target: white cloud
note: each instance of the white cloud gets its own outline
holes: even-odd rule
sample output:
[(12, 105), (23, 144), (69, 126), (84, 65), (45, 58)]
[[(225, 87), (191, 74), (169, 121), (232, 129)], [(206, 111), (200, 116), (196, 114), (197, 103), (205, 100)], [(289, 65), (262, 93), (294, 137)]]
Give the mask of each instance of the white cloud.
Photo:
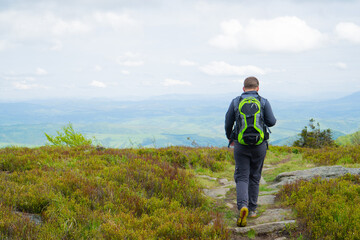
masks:
[(2, 51), (6, 49), (7, 47), (7, 42), (3, 40), (0, 40), (0, 51)]
[(32, 88), (34, 85), (23, 83), (18, 82), (14, 83), (14, 86), (16, 89), (25, 90)]
[[(125, 27), (129, 27), (129, 29), (133, 29), (141, 25), (127, 14), (121, 14), (110, 12), (98, 12), (94, 13), (80, 14), (76, 17), (61, 16), (60, 13), (51, 11), (41, 12), (22, 10), (9, 10), (0, 12), (0, 30), (3, 34), (5, 33), (11, 35), (13, 39), (45, 38), (54, 37), (58, 38), (69, 35), (79, 35), (94, 32), (107, 26), (119, 31)], [(58, 50), (62, 48), (62, 43), (58, 40), (56, 40), (54, 46), (49, 49), (54, 50)]]
[(227, 35), (236, 35), (240, 33), (243, 29), (243, 27), (238, 20), (234, 19), (231, 20), (222, 22), (221, 24), (221, 28), (224, 34)]
[(153, 83), (150, 81), (142, 81), (140, 85), (143, 86), (153, 86)]
[(60, 40), (56, 40), (52, 42), (54, 43), (53, 44), (50, 48), (50, 50), (54, 51), (58, 51), (62, 50), (63, 46), (62, 42)]
[(131, 73), (129, 71), (125, 70), (121, 70), (121, 73), (125, 75), (129, 75)]
[(338, 23), (335, 28), (335, 32), (340, 39), (344, 39), (350, 41), (350, 42), (359, 44), (360, 42), (360, 26), (354, 23), (350, 22), (340, 22), (342, 23)]
[(56, 36), (60, 36), (72, 34), (80, 34), (89, 32), (92, 30), (92, 26), (88, 23), (80, 19), (64, 19), (50, 12), (44, 13), (35, 13), (27, 11), (15, 11), (10, 11), (0, 12), (0, 29), (4, 32), (11, 33), (17, 38), (26, 38), (47, 37), (50, 35)]
[(342, 62), (338, 62), (332, 65), (338, 68), (343, 70), (348, 68), (347, 64)]
[(123, 66), (131, 67), (135, 67), (144, 65), (144, 61), (141, 59), (140, 55), (135, 53), (129, 52), (128, 52), (123, 55), (118, 57), (117, 59), (117, 63)]
[(51, 15), (47, 16), (45, 16), (45, 18), (48, 22), (49, 26), (51, 26), (50, 32), (54, 35), (56, 36), (60, 36), (68, 34), (78, 34), (90, 32), (93, 28), (88, 24), (78, 20), (64, 20), (58, 17)]
[(94, 68), (95, 71), (102, 71), (103, 69), (100, 65), (96, 65)]
[(225, 49), (232, 49), (236, 50), (243, 49), (251, 49), (264, 52), (299, 52), (319, 47), (323, 43), (326, 38), (319, 30), (309, 27), (306, 22), (296, 17), (285, 16), (267, 20), (252, 19), (247, 25), (243, 26), (238, 20), (234, 19), (222, 22), (221, 25), (222, 33), (209, 41), (210, 45)]
[(9, 76), (5, 76), (4, 79), (8, 81), (19, 81), (24, 83), (28, 81), (32, 82), (37, 80), (33, 77), (26, 76), (22, 76), (17, 74), (10, 74)]
[(134, 61), (136, 60), (127, 60), (125, 61), (120, 61), (118, 62), (120, 65), (129, 67), (142, 66), (144, 63), (144, 61), (140, 60)]
[(36, 69), (36, 75), (46, 75), (49, 73), (44, 69), (39, 67), (39, 68)]
[(269, 69), (265, 70), (259, 67), (251, 65), (239, 66), (231, 65), (223, 61), (214, 61), (207, 65), (203, 66), (200, 67), (200, 70), (205, 73), (209, 75), (235, 76), (254, 75), (263, 75), (272, 70)]
[(13, 85), (16, 89), (23, 90), (27, 90), (37, 88), (47, 88), (47, 87), (37, 84), (30, 84), (25, 81), (20, 81), (22, 82), (14, 82)]
[(137, 21), (136, 21), (127, 14), (119, 14), (112, 12), (96, 12), (95, 14), (94, 12), (94, 17), (97, 22), (102, 24), (111, 26), (113, 29), (118, 30), (126, 26), (134, 26), (138, 25)]
[(96, 87), (102, 88), (106, 88), (108, 86), (106, 84), (100, 81), (99, 81), (93, 80), (95, 81), (92, 81), (90, 85)]
[(187, 60), (182, 60), (178, 63), (182, 66), (194, 66), (198, 65), (196, 62)]
[(166, 79), (161, 83), (165, 86), (174, 86), (181, 85), (188, 86), (192, 85), (191, 82), (187, 81), (185, 81), (177, 80), (168, 78)]
[(234, 19), (231, 20), (222, 22), (221, 25), (220, 24), (223, 33), (212, 39), (211, 39), (209, 43), (214, 46), (225, 49), (237, 49), (239, 45), (239, 38), (241, 38), (240, 34), (243, 29), (243, 28), (239, 21)]

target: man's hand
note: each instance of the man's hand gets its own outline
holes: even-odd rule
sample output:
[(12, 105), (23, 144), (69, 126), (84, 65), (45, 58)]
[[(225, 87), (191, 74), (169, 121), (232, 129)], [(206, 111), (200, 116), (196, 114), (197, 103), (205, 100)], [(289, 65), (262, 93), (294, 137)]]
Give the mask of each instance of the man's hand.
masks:
[(229, 142), (228, 147), (234, 147), (234, 141), (231, 139), (229, 139)]

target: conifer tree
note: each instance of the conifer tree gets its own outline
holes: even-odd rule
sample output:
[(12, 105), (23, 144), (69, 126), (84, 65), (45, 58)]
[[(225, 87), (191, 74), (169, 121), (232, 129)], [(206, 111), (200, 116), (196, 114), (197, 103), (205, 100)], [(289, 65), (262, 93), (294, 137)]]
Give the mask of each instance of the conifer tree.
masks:
[(335, 146), (335, 142), (332, 138), (332, 133), (331, 129), (320, 130), (320, 124), (316, 122), (313, 118), (309, 120), (309, 125), (308, 123), (309, 129), (306, 125), (299, 135), (299, 139), (295, 141), (294, 140), (293, 146), (298, 147), (319, 148), (321, 148), (327, 146)]

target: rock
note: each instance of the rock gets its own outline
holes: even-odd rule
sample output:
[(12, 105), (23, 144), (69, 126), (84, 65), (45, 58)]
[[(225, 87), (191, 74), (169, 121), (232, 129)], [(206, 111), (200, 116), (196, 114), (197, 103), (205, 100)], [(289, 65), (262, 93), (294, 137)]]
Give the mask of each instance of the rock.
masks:
[(215, 222), (215, 219), (212, 219), (209, 223), (208, 225), (211, 226), (213, 226)]
[(235, 181), (230, 181), (227, 185), (227, 186), (236, 187), (236, 185)]
[(221, 188), (209, 189), (203, 189), (204, 194), (210, 197), (220, 199), (220, 198), (224, 198), (227, 192), (227, 191), (231, 190), (229, 188), (219, 187)]
[(222, 185), (228, 187), (228, 186), (235, 187), (236, 187), (236, 185), (235, 181), (229, 181), (226, 179), (218, 179), (218, 182)]
[(280, 237), (275, 239), (273, 240), (286, 240), (288, 238), (284, 237)]
[(228, 180), (224, 178), (225, 179), (220, 179), (218, 180), (220, 184), (225, 185), (229, 184), (229, 181)]
[(286, 221), (275, 222), (269, 223), (259, 224), (257, 225), (245, 227), (237, 227), (232, 229), (234, 233), (240, 234), (244, 234), (249, 232), (252, 228), (254, 230), (256, 234), (266, 234), (283, 230), (286, 228), (286, 225), (293, 224), (297, 223), (296, 222), (295, 220), (288, 220)]
[(260, 184), (262, 185), (266, 185), (267, 184), (263, 177), (261, 175)]
[(275, 179), (274, 182), (277, 182), (270, 187), (277, 187), (290, 183), (294, 182), (301, 179), (306, 180), (310, 180), (316, 177), (320, 177), (324, 179), (334, 178), (343, 176), (347, 174), (348, 173), (355, 175), (356, 175), (360, 174), (360, 168), (346, 168), (342, 166), (328, 166), (324, 167), (318, 167), (306, 170), (300, 170), (291, 172), (287, 172), (279, 174)]
[[(257, 204), (260, 205), (269, 205), (274, 204), (275, 200), (275, 195), (259, 195)], [(237, 200), (235, 198), (233, 201), (234, 204), (237, 204)]]
[(43, 224), (42, 223), (42, 219), (40, 215), (38, 214), (33, 214), (24, 212), (16, 211), (14, 212), (19, 215), (20, 215), (25, 218), (28, 218), (29, 220), (37, 225)]
[(274, 204), (275, 200), (275, 195), (262, 195), (264, 196), (259, 196), (258, 199), (258, 204), (261, 205), (269, 205)]
[(205, 175), (197, 175), (197, 177), (204, 178), (209, 179), (207, 180), (212, 180), (216, 181), (218, 179), (216, 178)]
[(252, 224), (260, 224), (273, 222), (284, 221), (286, 218), (287, 217), (291, 215), (291, 210), (289, 209), (283, 209), (280, 208), (276, 209), (268, 209), (264, 212), (258, 217), (252, 220), (249, 219), (249, 223), (251, 221)]
[(226, 206), (231, 209), (235, 206), (234, 205), (230, 203), (226, 203)]

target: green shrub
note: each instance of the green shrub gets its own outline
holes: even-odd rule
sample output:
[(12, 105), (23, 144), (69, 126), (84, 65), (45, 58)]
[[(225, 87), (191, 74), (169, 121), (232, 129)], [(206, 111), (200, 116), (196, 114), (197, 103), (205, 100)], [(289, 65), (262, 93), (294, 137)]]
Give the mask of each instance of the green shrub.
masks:
[(300, 229), (309, 239), (360, 239), (360, 180), (359, 176), (346, 175), (346, 176), (336, 179), (327, 180), (315, 179), (309, 182), (305, 181), (299, 181), (292, 184), (285, 185), (276, 196), (281, 200), (283, 205), (292, 207), (295, 211), (299, 220), (298, 223)]
[(310, 130), (306, 125), (299, 135), (299, 139), (295, 141), (294, 140), (293, 146), (296, 147), (317, 148), (321, 148), (327, 146), (335, 146), (335, 142), (332, 138), (332, 131), (329, 129), (324, 130), (320, 131), (320, 125), (318, 122), (315, 127), (315, 122), (314, 118), (309, 120), (309, 124)]
[(90, 145), (92, 144), (92, 140), (85, 137), (80, 133), (76, 132), (75, 131), (71, 123), (67, 125), (62, 127), (63, 132), (57, 131), (58, 136), (53, 136), (49, 135), (46, 133), (44, 133), (47, 139), (52, 145), (59, 146), (68, 146), (72, 147), (77, 146), (85, 146)]

